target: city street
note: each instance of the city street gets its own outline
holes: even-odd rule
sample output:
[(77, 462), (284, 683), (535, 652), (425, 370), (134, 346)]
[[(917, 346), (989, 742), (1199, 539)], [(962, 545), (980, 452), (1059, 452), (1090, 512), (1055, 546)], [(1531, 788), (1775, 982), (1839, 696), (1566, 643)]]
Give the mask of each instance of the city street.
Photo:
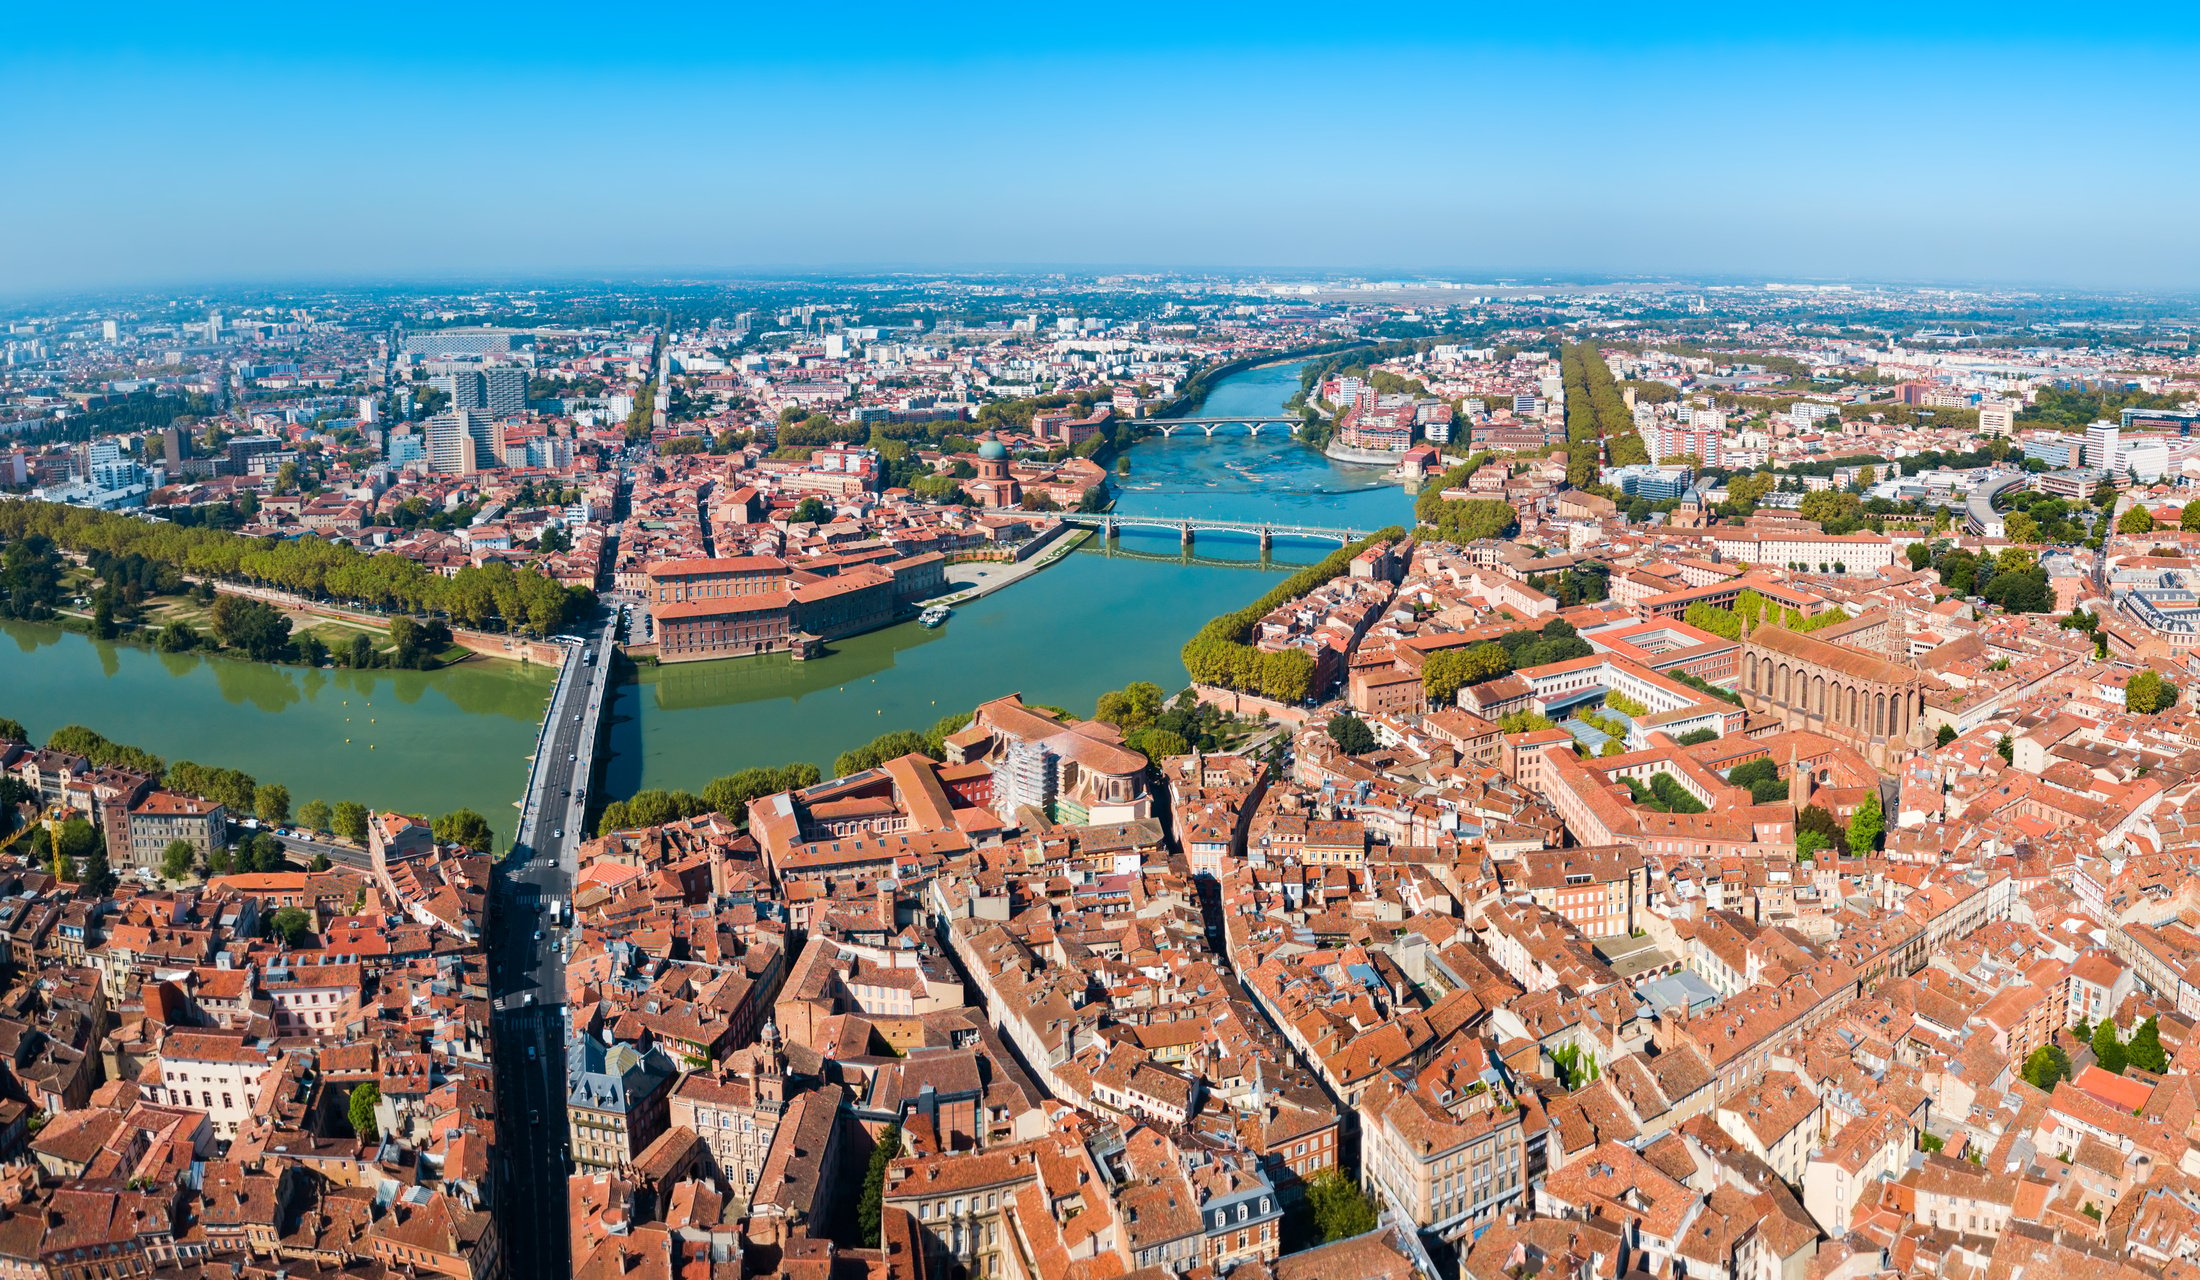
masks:
[(516, 1193), (503, 1199), (504, 1228), (517, 1275), (559, 1275), (570, 1269), (567, 1232), (543, 1227), (567, 1221), (564, 1046), (565, 926), (551, 920), (552, 903), (568, 904), (596, 756), (601, 711), (606, 704), (617, 613), (608, 610), (584, 642), (571, 644), (552, 696), (511, 850), (498, 866), (489, 940), (500, 1112), (498, 1157), (503, 1184)]

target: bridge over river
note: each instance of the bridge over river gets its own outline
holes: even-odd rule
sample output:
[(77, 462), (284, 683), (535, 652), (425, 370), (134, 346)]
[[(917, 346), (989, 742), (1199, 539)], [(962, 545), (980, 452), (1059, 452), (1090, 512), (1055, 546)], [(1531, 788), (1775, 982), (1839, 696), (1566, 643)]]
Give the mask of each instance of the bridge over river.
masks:
[(1198, 428), (1211, 439), (1220, 428), (1228, 426), (1244, 426), (1250, 437), (1258, 437), (1264, 427), (1279, 426), (1288, 431), (1296, 428), (1302, 420), (1299, 416), (1286, 414), (1242, 415), (1142, 419), (1135, 422), (1137, 426), (1155, 428), (1165, 437), (1172, 437), (1179, 428)]
[(1061, 517), (1064, 523), (1101, 531), (1107, 540), (1113, 541), (1125, 527), (1177, 531), (1183, 545), (1189, 548), (1200, 534), (1247, 535), (1255, 537), (1263, 551), (1268, 550), (1276, 538), (1294, 538), (1348, 545), (1371, 532), (1349, 528), (1286, 522), (1243, 521), (1217, 518), (1109, 513), (1071, 513)]

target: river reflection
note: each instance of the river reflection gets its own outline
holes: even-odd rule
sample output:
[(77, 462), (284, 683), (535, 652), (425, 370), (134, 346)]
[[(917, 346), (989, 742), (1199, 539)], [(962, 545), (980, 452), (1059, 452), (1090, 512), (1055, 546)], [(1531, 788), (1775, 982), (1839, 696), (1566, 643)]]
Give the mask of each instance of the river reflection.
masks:
[[(1112, 545), (1095, 538), (1051, 568), (961, 608), (937, 631), (908, 624), (841, 642), (824, 658), (798, 663), (783, 654), (645, 669), (615, 692), (605, 788), (621, 797), (643, 787), (699, 789), (712, 778), (746, 767), (806, 761), (829, 771), (837, 754), (892, 729), (927, 727), (941, 717), (1010, 692), (1089, 716), (1099, 694), (1143, 678), (1174, 687), (1185, 679), (1180, 647), (1207, 618), (1259, 596), (1273, 576), (1323, 558), (1336, 544), (1279, 538), (1265, 557), (1252, 535), (1202, 534), (1188, 555), (1169, 529), (1124, 529)], [(1137, 445), (1119, 485), (1118, 509), (1126, 514), (1211, 517), (1374, 529), (1409, 517), (1410, 500), (1375, 469), (1338, 464), (1271, 427), (1256, 439), (1235, 428), (1210, 440), (1196, 431)], [(1246, 372), (1221, 383), (1207, 401), (1211, 413), (1270, 412), (1297, 389), (1296, 366)]]
[(547, 702), (551, 674), (546, 669), (477, 660), (436, 672), (325, 670), (261, 664), (215, 655), (162, 653), (131, 643), (101, 642), (47, 624), (4, 622), (0, 631), (12, 644), (0, 645), (0, 715), (20, 720), (40, 740), (65, 723), (79, 723), (162, 756), (232, 767), (290, 787), (295, 804), (311, 798), (340, 799), (428, 814), (472, 806), (509, 833), (509, 810), (524, 784), (526, 757)]

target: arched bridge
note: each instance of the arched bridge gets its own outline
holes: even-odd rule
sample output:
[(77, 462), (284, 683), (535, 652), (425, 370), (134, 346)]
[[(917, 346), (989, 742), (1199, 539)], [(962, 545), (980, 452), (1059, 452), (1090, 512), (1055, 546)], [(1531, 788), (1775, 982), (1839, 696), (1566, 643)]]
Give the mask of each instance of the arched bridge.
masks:
[(1067, 524), (1100, 530), (1107, 539), (1113, 540), (1122, 528), (1139, 528), (1177, 531), (1184, 546), (1191, 546), (1198, 534), (1246, 534), (1256, 536), (1262, 549), (1268, 549), (1276, 537), (1331, 541), (1345, 546), (1365, 535), (1362, 531), (1338, 527), (1157, 515), (1127, 515), (1112, 513), (1071, 513), (1059, 517)]
[(1289, 430), (1293, 429), (1302, 421), (1298, 416), (1271, 415), (1159, 418), (1138, 420), (1137, 425), (1156, 428), (1166, 437), (1173, 437), (1175, 430), (1183, 428), (1200, 428), (1210, 439), (1220, 427), (1235, 425), (1244, 426), (1251, 436), (1257, 437), (1265, 426), (1279, 426)]

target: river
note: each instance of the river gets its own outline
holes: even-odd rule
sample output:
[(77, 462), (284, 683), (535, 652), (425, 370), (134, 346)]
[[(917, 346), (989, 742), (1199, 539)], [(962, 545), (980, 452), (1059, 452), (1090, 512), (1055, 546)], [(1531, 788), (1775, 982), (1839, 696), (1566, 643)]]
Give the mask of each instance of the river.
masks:
[[(647, 787), (698, 789), (711, 778), (752, 765), (807, 761), (829, 769), (836, 754), (893, 728), (919, 728), (1007, 692), (1088, 715), (1099, 694), (1143, 678), (1173, 687), (1185, 680), (1178, 650), (1206, 618), (1258, 596), (1282, 571), (1323, 557), (1334, 545), (1279, 539), (1264, 562), (1252, 537), (1203, 536), (1186, 559), (1173, 532), (1125, 530), (1112, 550), (1095, 540), (1036, 575), (964, 606), (938, 630), (905, 624), (838, 643), (826, 658), (799, 664), (782, 655), (645, 669), (615, 692), (604, 788), (616, 797)], [(238, 768), (289, 788), (295, 802), (345, 799), (427, 815), (472, 806), (507, 835), (550, 684), (546, 670), (478, 660), (433, 673), (316, 671), (104, 643), (46, 624), (0, 626), (0, 715), (20, 719), (38, 740), (72, 721), (165, 757)], [(1254, 439), (1232, 426), (1209, 438), (1194, 429), (1134, 446), (1117, 482), (1121, 512), (1377, 528), (1406, 518), (1409, 501), (1375, 469), (1337, 464), (1273, 427)], [(1248, 370), (1218, 382), (1202, 408), (1209, 415), (1274, 412), (1297, 388), (1298, 365)]]
[[(1335, 545), (1278, 539), (1266, 563), (1252, 537), (1203, 536), (1187, 561), (1174, 532), (1125, 530), (1112, 552), (1095, 539), (1051, 568), (963, 607), (937, 631), (906, 624), (841, 642), (824, 659), (798, 663), (782, 655), (643, 669), (615, 695), (605, 788), (617, 797), (645, 787), (698, 789), (712, 778), (746, 767), (808, 760), (829, 771), (834, 755), (891, 729), (927, 727), (939, 718), (1009, 692), (1088, 716), (1099, 694), (1142, 679), (1177, 688), (1187, 679), (1178, 651), (1205, 619), (1260, 595), (1279, 573), (1325, 556)], [(1194, 428), (1130, 448), (1130, 471), (1116, 476), (1120, 512), (1376, 528), (1408, 518), (1411, 501), (1377, 469), (1339, 464), (1272, 427), (1254, 439), (1234, 425), (1209, 438)], [(1273, 412), (1297, 390), (1298, 364), (1243, 371), (1219, 382), (1204, 401), (1203, 415)]]
[(76, 723), (166, 758), (234, 768), (290, 788), (294, 807), (314, 797), (431, 815), (466, 806), (478, 810), (507, 839), (551, 683), (549, 669), (476, 659), (437, 672), (319, 670), (192, 654), (161, 654), (141, 645), (101, 642), (48, 623), (0, 622), (0, 715), (19, 720), (38, 742), (66, 723)]

